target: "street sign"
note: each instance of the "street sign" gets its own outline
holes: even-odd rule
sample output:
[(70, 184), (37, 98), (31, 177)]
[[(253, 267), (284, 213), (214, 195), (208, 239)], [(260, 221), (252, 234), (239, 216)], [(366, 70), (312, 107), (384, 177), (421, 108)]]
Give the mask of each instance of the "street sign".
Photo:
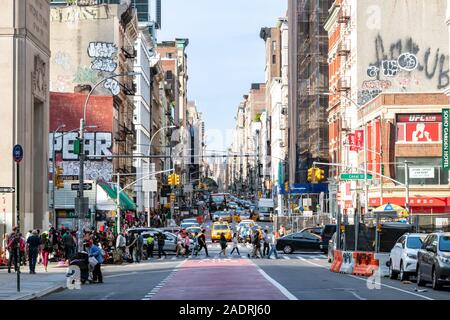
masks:
[[(340, 177), (341, 180), (364, 180), (365, 178), (365, 174), (363, 173), (351, 174), (353, 173), (348, 173), (344, 174), (341, 174)], [(372, 174), (367, 174), (367, 178), (368, 180), (372, 180), (373, 178)]]
[(15, 162), (20, 163), (23, 158), (23, 149), (21, 145), (19, 144), (18, 144), (14, 146), (13, 151), (13, 158)]
[(0, 193), (15, 193), (15, 188), (13, 187), (0, 187)]
[[(84, 183), (83, 186), (83, 190), (92, 190), (93, 186), (92, 183)], [(71, 185), (71, 190), (73, 190), (78, 191), (79, 189), (79, 183), (74, 183), (72, 184)]]

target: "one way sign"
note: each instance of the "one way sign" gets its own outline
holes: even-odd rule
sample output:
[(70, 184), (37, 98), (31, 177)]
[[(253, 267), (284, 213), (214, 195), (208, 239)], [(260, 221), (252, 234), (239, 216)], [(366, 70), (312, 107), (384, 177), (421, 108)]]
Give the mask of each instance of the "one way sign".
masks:
[(15, 193), (15, 188), (13, 187), (0, 187), (0, 193)]

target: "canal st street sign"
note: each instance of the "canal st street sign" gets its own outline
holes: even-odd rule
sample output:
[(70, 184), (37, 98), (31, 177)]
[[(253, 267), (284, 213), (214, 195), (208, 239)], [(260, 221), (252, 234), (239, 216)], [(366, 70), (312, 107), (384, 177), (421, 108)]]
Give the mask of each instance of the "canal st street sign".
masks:
[[(365, 178), (365, 174), (363, 173), (354, 174), (352, 173), (348, 173), (344, 174), (341, 174), (340, 177), (341, 180), (364, 180)], [(373, 177), (372, 174), (367, 174), (367, 178), (368, 180), (372, 180)]]
[(13, 187), (0, 187), (0, 193), (15, 193), (15, 188)]
[(450, 163), (449, 159), (450, 155), (450, 144), (449, 129), (449, 125), (450, 109), (443, 109), (442, 112), (442, 165), (445, 170), (450, 170)]

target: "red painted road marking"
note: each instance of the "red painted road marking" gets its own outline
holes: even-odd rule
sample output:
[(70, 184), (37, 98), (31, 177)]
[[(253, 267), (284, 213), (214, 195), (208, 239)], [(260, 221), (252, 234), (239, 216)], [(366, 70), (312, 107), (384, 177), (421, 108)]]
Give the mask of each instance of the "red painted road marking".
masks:
[(260, 274), (256, 266), (246, 259), (224, 260), (220, 264), (213, 260), (205, 260), (205, 262), (200, 264), (194, 260), (188, 260), (182, 264), (172, 279), (167, 282), (165, 286), (161, 288), (157, 294), (152, 297), (152, 300), (262, 300), (287, 300), (287, 297), (276, 287)]

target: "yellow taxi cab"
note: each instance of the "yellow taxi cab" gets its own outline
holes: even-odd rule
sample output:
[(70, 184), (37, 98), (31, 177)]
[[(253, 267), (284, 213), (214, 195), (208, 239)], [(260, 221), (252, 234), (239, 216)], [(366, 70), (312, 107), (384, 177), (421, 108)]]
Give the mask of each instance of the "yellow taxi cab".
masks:
[(228, 223), (224, 222), (216, 222), (212, 225), (211, 234), (211, 238), (212, 242), (214, 242), (220, 240), (221, 235), (223, 232), (227, 241), (231, 241), (232, 237), (232, 232), (230, 227)]
[(194, 237), (196, 232), (199, 234), (201, 233), (202, 229), (201, 227), (197, 226), (194, 226), (186, 228), (186, 232), (191, 236)]

